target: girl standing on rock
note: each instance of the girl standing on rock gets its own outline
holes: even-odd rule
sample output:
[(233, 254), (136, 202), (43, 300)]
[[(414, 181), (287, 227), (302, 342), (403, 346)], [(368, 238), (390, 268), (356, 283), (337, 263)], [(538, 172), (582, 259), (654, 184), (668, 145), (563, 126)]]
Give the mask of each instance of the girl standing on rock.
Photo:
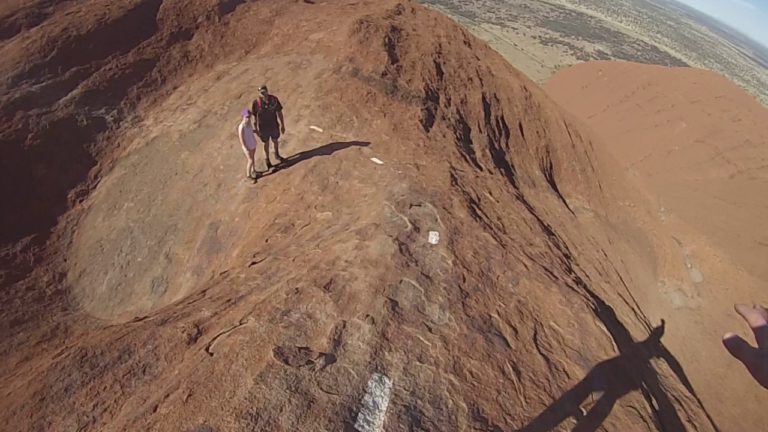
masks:
[(247, 158), (246, 177), (255, 181), (257, 177), (255, 166), (254, 156), (257, 145), (255, 134), (250, 118), (251, 118), (251, 113), (248, 109), (244, 109), (241, 114), (242, 120), (238, 127), (238, 135), (243, 150)]

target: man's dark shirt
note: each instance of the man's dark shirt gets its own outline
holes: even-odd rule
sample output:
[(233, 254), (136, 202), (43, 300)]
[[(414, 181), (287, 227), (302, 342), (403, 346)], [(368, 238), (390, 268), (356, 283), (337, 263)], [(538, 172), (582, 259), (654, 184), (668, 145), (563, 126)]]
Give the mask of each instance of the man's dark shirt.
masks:
[(268, 95), (265, 100), (256, 99), (253, 103), (252, 108), (252, 112), (256, 117), (257, 126), (259, 131), (279, 131), (277, 115), (278, 112), (282, 111), (282, 106), (278, 98), (273, 95)]

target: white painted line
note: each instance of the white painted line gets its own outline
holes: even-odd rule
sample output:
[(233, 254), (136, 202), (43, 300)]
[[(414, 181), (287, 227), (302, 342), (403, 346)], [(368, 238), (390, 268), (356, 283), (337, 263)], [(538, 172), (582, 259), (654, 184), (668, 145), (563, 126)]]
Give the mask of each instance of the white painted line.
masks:
[(384, 162), (377, 158), (373, 157), (369, 159), (377, 164), (382, 165), (384, 164)]
[(362, 400), (362, 406), (357, 418), (355, 425), (355, 429), (360, 432), (379, 432), (382, 430), (386, 415), (386, 411), (391, 397), (392, 382), (385, 374), (374, 373), (370, 379), (367, 386), (367, 390)]
[(435, 231), (429, 231), (428, 238), (428, 242), (431, 244), (436, 245), (438, 244), (440, 240), (440, 236), (439, 232)]
[(324, 132), (322, 131), (324, 130), (317, 126), (311, 125), (309, 128), (318, 132)]

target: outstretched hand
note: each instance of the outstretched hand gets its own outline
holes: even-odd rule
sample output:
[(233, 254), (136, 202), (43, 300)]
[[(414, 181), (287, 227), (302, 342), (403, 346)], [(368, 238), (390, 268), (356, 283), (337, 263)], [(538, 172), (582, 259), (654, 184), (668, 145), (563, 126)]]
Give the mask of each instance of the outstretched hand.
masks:
[(757, 349), (751, 345), (741, 337), (732, 333), (727, 333), (723, 338), (723, 344), (730, 354), (743, 363), (756, 381), (765, 388), (768, 389), (768, 312), (763, 306), (750, 306), (738, 303), (735, 307), (736, 312), (741, 315), (751, 328), (756, 339)]

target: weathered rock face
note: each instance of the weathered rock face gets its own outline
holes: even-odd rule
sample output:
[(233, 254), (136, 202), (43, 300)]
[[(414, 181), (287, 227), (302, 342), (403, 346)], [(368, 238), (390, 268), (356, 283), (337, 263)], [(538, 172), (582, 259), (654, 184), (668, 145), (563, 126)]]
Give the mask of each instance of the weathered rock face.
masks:
[[(634, 284), (619, 255), (628, 245), (618, 233), (630, 225), (614, 201), (623, 184), (593, 151), (591, 139), (537, 88), (483, 44), (445, 18), (410, 2), (262, 1), (241, 4), (216, 2), (100, 2), (56, 5), (38, 26), (28, 30), (24, 10), (5, 15), (3, 28), (20, 28), (0, 49), (17, 53), (2, 65), (15, 72), (26, 59), (47, 75), (16, 72), (23, 85), (3, 87), (2, 116), (19, 120), (3, 128), (3, 160), (14, 161), (3, 179), (46, 190), (50, 173), (29, 179), (36, 166), (58, 167), (70, 176), (44, 205), (8, 187), (19, 213), (7, 214), (9, 263), (28, 255), (36, 268), (5, 279), (3, 317), (2, 420), (23, 430), (335, 431), (340, 430), (547, 430), (576, 427), (580, 430), (715, 430), (674, 355), (663, 344), (664, 327), (648, 319), (633, 297)], [(252, 184), (241, 181), (243, 158), (234, 134), (238, 115), (263, 81), (283, 100), (288, 127), (281, 151), (290, 158), (287, 167)], [(50, 85), (82, 64), (90, 70), (49, 109), (50, 102), (15, 112), (14, 101), (38, 85)], [(91, 129), (73, 122), (70, 134), (36, 118), (71, 119), (91, 107), (116, 109), (113, 126)], [(61, 146), (87, 149), (88, 157), (74, 166), (44, 150)], [(42, 55), (48, 45), (55, 52), (85, 46), (92, 57), (74, 64), (72, 55)], [(44, 232), (67, 207), (59, 202), (74, 190), (83, 190), (49, 237)], [(148, 18), (153, 22), (141, 36), (125, 29), (143, 26)], [(22, 217), (44, 208), (45, 220)], [(67, 23), (60, 37), (42, 38)], [(30, 232), (44, 240), (19, 243)], [(429, 231), (440, 232), (437, 244), (428, 242)]]
[(678, 218), (705, 235), (719, 249), (764, 283), (768, 282), (768, 247), (768, 234), (763, 228), (767, 209), (759, 203), (768, 184), (764, 171), (768, 161), (768, 109), (734, 83), (713, 72), (688, 68), (667, 68), (623, 62), (593, 62), (562, 70), (547, 83), (547, 90), (562, 106), (579, 116), (602, 137), (621, 164), (653, 192), (666, 219)]

